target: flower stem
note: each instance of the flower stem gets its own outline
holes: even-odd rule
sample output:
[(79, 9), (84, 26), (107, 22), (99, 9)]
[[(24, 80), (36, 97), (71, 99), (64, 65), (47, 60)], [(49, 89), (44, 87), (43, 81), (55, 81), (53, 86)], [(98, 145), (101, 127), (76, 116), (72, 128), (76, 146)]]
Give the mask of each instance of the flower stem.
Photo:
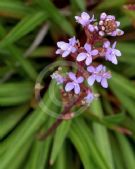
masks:
[(65, 115), (69, 113), (75, 104), (76, 105), (81, 99), (82, 101), (83, 96), (77, 96), (79, 97), (66, 106), (65, 107), (63, 111), (60, 115), (48, 130), (44, 133), (41, 133), (36, 137), (40, 140), (46, 140), (44, 139), (48, 138), (49, 135), (52, 134), (63, 121), (64, 119), (65, 121)]

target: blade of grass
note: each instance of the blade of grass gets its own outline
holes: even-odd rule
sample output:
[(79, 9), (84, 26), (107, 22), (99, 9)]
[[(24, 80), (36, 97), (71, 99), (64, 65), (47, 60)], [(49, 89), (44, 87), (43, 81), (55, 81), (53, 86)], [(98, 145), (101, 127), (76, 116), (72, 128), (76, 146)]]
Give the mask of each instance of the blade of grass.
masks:
[[(93, 125), (95, 137), (96, 139), (96, 143), (99, 149), (106, 160), (106, 161), (108, 165), (111, 169), (114, 169), (114, 165), (113, 160), (111, 149), (109, 137), (106, 129), (103, 125), (95, 123)], [(91, 104), (90, 111), (91, 111), (95, 114), (100, 117), (103, 117), (103, 112), (100, 100), (98, 100), (100, 99), (96, 100)], [(96, 94), (96, 90), (94, 88), (94, 90)]]
[(122, 57), (119, 58), (119, 61), (126, 63), (128, 63), (134, 65), (135, 65), (134, 54), (135, 56), (134, 44), (125, 42), (123, 43), (124, 42), (120, 42), (120, 44), (119, 42), (117, 46), (120, 51), (122, 51)]
[(128, 141), (127, 138), (120, 134), (117, 134), (117, 138), (119, 142), (119, 145), (121, 149), (122, 154), (121, 152), (121, 156), (122, 155), (124, 159), (124, 163), (125, 163), (127, 169), (134, 169), (135, 165), (135, 155), (132, 149), (132, 147)]
[(38, 26), (44, 22), (48, 17), (46, 13), (44, 12), (39, 11), (35, 12), (31, 14), (30, 14), (22, 19), (8, 34), (4, 37), (0, 43), (0, 48), (2, 48), (13, 43), (14, 43), (21, 38), (32, 31), (33, 30)]
[(127, 109), (131, 116), (135, 119), (134, 105), (134, 101), (125, 94), (124, 95), (123, 91), (120, 90), (120, 87), (116, 87), (118, 86), (114, 84), (116, 83), (110, 83), (110, 86), (113, 92), (119, 99), (123, 106), (124, 107)]
[(112, 137), (111, 138), (112, 142), (111, 143), (114, 160), (115, 166), (116, 169), (125, 169), (124, 160), (121, 155), (121, 153), (119, 145), (116, 141), (116, 138)]
[(86, 1), (84, 0), (73, 0), (76, 5), (78, 6), (81, 11), (85, 11), (86, 9)]
[(32, 58), (36, 58), (39, 57), (37, 58), (41, 57), (50, 58), (54, 58), (55, 48), (53, 47), (40, 47), (36, 49), (35, 48), (35, 52), (34, 50), (29, 57)]
[[(28, 74), (31, 79), (35, 81), (36, 77), (37, 77), (37, 73), (35, 69), (33, 67), (31, 63), (25, 58), (23, 58), (23, 56), (20, 50), (18, 50), (20, 49), (15, 47), (17, 46), (11, 45), (7, 47), (10, 53), (11, 55), (12, 53), (12, 58), (14, 59), (14, 63), (16, 63), (16, 61), (18, 61), (26, 73)], [(5, 29), (1, 26), (3, 25), (0, 25), (0, 36), (3, 37), (6, 33)]]
[(127, 95), (135, 99), (135, 92), (134, 88), (135, 90), (135, 85), (133, 83), (123, 76), (115, 72), (112, 72), (112, 77), (114, 77), (110, 79), (112, 80), (109, 81), (110, 86), (112, 82), (114, 85), (114, 86), (118, 86), (120, 90), (121, 91)]
[[(0, 169), (7, 169), (10, 164), (15, 158), (21, 150), (24, 145), (25, 147), (25, 145), (29, 139), (35, 137), (35, 134), (37, 131), (44, 123), (47, 119), (47, 117), (48, 117), (46, 113), (50, 113), (48, 112), (53, 109), (55, 111), (60, 111), (56, 108), (58, 108), (58, 106), (54, 104), (54, 97), (51, 101), (48, 97), (49, 94), (48, 91), (43, 100), (44, 100), (45, 104), (42, 103), (32, 114), (32, 115), (23, 122), (20, 127), (20, 131), (8, 148), (8, 152), (7, 150), (4, 160), (1, 163)], [(55, 86), (55, 93), (57, 96), (58, 98), (58, 89), (56, 84)], [(52, 83), (50, 87), (50, 90), (53, 91), (54, 87), (54, 83)]]
[(64, 121), (59, 127), (56, 131), (56, 134), (55, 134), (53, 143), (52, 150), (50, 158), (50, 164), (53, 164), (54, 163), (56, 159), (59, 154), (65, 139), (69, 130), (71, 123), (71, 121)]
[(84, 169), (94, 169), (95, 167), (92, 160), (90, 159), (88, 151), (88, 148), (86, 144), (84, 139), (83, 139), (81, 135), (81, 137), (72, 129), (70, 132), (69, 137), (71, 141), (76, 148), (79, 154), (84, 167)]
[(17, 95), (28, 94), (28, 95), (33, 93), (33, 89), (34, 87), (33, 83), (32, 83), (28, 81), (29, 82), (25, 81), (21, 81), (23, 82), (16, 82), (0, 84), (0, 97), (3, 96), (13, 96)]
[(1, 120), (0, 127), (0, 139), (1, 139), (14, 127), (27, 112), (29, 107), (28, 105), (24, 105), (16, 108), (12, 108), (1, 111), (0, 116), (0, 122)]
[(67, 20), (59, 11), (50, 0), (39, 0), (41, 1), (37, 1), (42, 8), (46, 11), (52, 21), (57, 24), (60, 28), (68, 34), (72, 36), (76, 33), (75, 32), (71, 24)]
[[(44, 169), (46, 165), (48, 158), (49, 152), (51, 145), (52, 141), (52, 137), (50, 137), (46, 140), (41, 142), (42, 141), (34, 140), (33, 146), (32, 144), (31, 152), (30, 152), (28, 160), (25, 167), (23, 168), (28, 169), (38, 169), (36, 168), (40, 169)], [(49, 128), (50, 124), (51, 126), (52, 121), (54, 121), (53, 119), (49, 119), (46, 124), (46, 128)], [(42, 128), (45, 129), (45, 127)]]
[(8, 83), (0, 84), (0, 104), (1, 106), (5, 106), (21, 104), (25, 102), (30, 101), (31, 97), (32, 99), (33, 94), (34, 90), (33, 92), (33, 87), (34, 87), (32, 83), (28, 82), (24, 82), (20, 83)]
[(28, 150), (29, 152), (32, 142), (31, 138), (28, 143), (27, 141), (27, 145), (26, 143), (24, 148), (23, 146), (23, 148), (20, 152), (18, 156), (17, 155), (15, 160), (17, 161), (15, 163), (14, 160), (10, 163), (10, 169), (17, 169), (21, 167), (23, 162), (25, 162), (26, 158), (27, 154), (28, 156)]
[(0, 15), (5, 16), (11, 17), (10, 16), (15, 18), (19, 18), (19, 19), (25, 16), (33, 11), (33, 9), (25, 5), (24, 4), (24, 3), (19, 2), (15, 1), (17, 2), (13, 1), (15, 2), (5, 1), (0, 1)]
[(105, 0), (104, 1), (103, 3), (99, 3), (101, 4), (95, 9), (102, 10), (115, 8), (119, 7), (118, 8), (122, 6), (124, 3), (125, 5), (126, 0), (115, 0), (111, 1)]
[[(77, 135), (76, 134), (76, 138), (78, 135), (78, 138), (81, 142), (83, 146), (83, 147), (88, 154), (89, 158), (91, 157), (92, 163), (95, 162), (96, 166), (100, 167), (98, 168), (101, 169), (108, 169), (110, 168), (107, 163), (100, 151), (100, 149), (96, 146), (94, 136), (89, 129), (82, 119), (78, 119), (80, 118), (76, 119), (72, 122), (72, 127), (71, 125), (72, 130), (70, 131), (72, 135), (73, 130)], [(90, 166), (86, 165), (87, 167), (85, 168), (89, 167), (90, 169)], [(86, 147), (83, 145), (86, 144)], [(83, 156), (85, 155), (83, 154), (82, 154)], [(72, 139), (71, 137), (70, 139)], [(83, 159), (82, 160), (83, 162)], [(85, 164), (84, 165), (85, 167)]]
[(62, 144), (62, 149), (61, 149), (57, 159), (53, 167), (55, 169), (67, 169), (68, 167), (67, 166), (69, 165), (67, 161), (66, 147), (66, 144), (64, 144), (63, 146)]

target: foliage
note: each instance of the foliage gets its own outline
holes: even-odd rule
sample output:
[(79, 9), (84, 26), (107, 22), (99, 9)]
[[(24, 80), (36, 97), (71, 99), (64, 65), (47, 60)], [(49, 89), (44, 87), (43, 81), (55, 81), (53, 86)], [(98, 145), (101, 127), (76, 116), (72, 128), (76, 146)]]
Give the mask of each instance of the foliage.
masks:
[[(56, 0), (52, 1), (46, 0), (0, 0), (0, 81), (0, 169), (55, 169), (78, 169), (82, 168), (89, 169), (134, 169), (135, 163), (135, 104), (134, 106), (135, 98), (135, 58), (134, 60), (135, 51), (134, 47), (135, 41), (135, 11), (131, 8), (125, 5), (126, 0), (115, 0), (111, 1), (105, 0), (101, 2), (96, 0), (92, 1), (78, 0), (72, 0), (68, 1)], [(44, 79), (45, 85), (43, 92), (42, 104), (35, 99), (36, 90), (35, 86), (38, 75), (43, 68), (57, 60), (55, 56), (56, 42), (61, 39), (66, 39), (73, 34), (77, 30), (77, 37), (81, 36), (80, 31), (73, 21), (75, 15), (85, 10), (97, 16), (103, 11), (109, 14), (115, 15), (121, 22), (121, 27), (125, 32), (125, 36), (116, 39), (119, 41), (118, 48), (123, 54), (119, 59), (119, 65), (113, 66), (110, 64), (106, 64), (113, 73), (112, 79), (109, 82), (110, 89), (105, 90), (98, 86), (94, 90), (100, 94), (100, 97), (81, 115), (69, 121), (65, 121), (58, 127), (56, 131), (45, 140), (41, 141), (37, 140), (37, 135), (47, 130), (56, 119), (48, 115), (50, 113), (46, 106), (59, 115), (61, 108), (53, 102), (54, 97), (59, 98), (59, 90), (55, 85), (55, 95), (50, 99), (50, 91), (54, 90), (54, 83), (50, 81), (49, 75)]]

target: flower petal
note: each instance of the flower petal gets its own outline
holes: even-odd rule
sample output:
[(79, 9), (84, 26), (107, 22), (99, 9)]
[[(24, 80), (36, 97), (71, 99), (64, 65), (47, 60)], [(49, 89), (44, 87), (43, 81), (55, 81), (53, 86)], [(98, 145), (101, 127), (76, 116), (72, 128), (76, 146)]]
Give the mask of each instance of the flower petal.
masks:
[(66, 57), (70, 54), (70, 50), (67, 50), (63, 52), (62, 57)]
[(58, 44), (57, 45), (60, 49), (65, 50), (68, 48), (69, 44), (65, 42), (61, 41), (56, 43)]
[(87, 66), (87, 71), (91, 73), (93, 73), (95, 71), (95, 67), (93, 66), (89, 66), (88, 68)]
[(89, 55), (86, 59), (85, 63), (87, 64), (85, 65), (88, 65), (92, 63), (92, 57)]
[(90, 15), (89, 17), (88, 13), (84, 12), (82, 12), (81, 17), (82, 19), (87, 21), (88, 20), (90, 19)]
[(75, 36), (69, 39), (69, 43), (72, 47), (73, 46), (76, 44), (76, 40)]
[(77, 82), (80, 83), (82, 83), (84, 80), (85, 79), (81, 76), (77, 78)]
[(71, 52), (74, 53), (75, 53), (77, 49), (74, 47), (72, 47)]
[(115, 55), (113, 55), (111, 59), (111, 62), (115, 64), (119, 63), (118, 62), (117, 59)]
[(91, 45), (87, 43), (85, 43), (84, 47), (87, 52), (90, 53), (91, 51)]
[(120, 29), (116, 29), (116, 33), (118, 36), (122, 36), (124, 33), (125, 32)]
[(96, 76), (96, 81), (99, 82), (101, 81), (102, 77), (99, 75)]
[(91, 51), (91, 55), (95, 56), (96, 55), (98, 54), (98, 50), (95, 49)]
[(102, 87), (107, 88), (108, 87), (108, 83), (106, 79), (104, 77), (101, 82)]
[(118, 21), (116, 21), (117, 27), (121, 26), (120, 25), (120, 22)]
[(121, 56), (121, 52), (119, 50), (115, 49), (114, 50), (116, 56)]
[(79, 94), (80, 92), (80, 86), (77, 84), (75, 84), (74, 90), (75, 94)]
[(87, 53), (81, 52), (83, 53), (80, 53), (77, 57), (77, 61), (82, 61), (86, 59), (87, 57)]
[(108, 14), (107, 19), (111, 20), (115, 20), (115, 16), (111, 15), (109, 15)]
[(65, 91), (67, 92), (71, 91), (74, 87), (74, 83), (72, 82), (68, 82), (65, 87)]
[(105, 34), (103, 31), (99, 31), (99, 35), (102, 36), (106, 35)]
[(57, 49), (56, 52), (56, 54), (62, 54), (64, 52), (60, 49)]
[(99, 64), (101, 65), (99, 65), (96, 67), (96, 71), (99, 72), (103, 69), (103, 65)]
[(102, 14), (101, 12), (100, 18), (101, 20), (105, 20), (107, 16), (107, 15), (104, 11)]
[(76, 81), (76, 77), (74, 73), (73, 72), (69, 72), (68, 75), (71, 80)]
[(88, 28), (90, 32), (94, 32), (95, 28), (93, 25), (89, 24)]
[(103, 45), (104, 48), (106, 48), (110, 47), (110, 42), (109, 41), (105, 41)]
[(115, 41), (112, 46), (112, 49), (115, 49), (117, 42)]
[(89, 78), (87, 80), (89, 85), (92, 86), (94, 84), (95, 80), (95, 75), (93, 75), (89, 76)]
[(87, 102), (88, 104), (92, 102), (94, 98), (94, 96), (92, 92), (91, 94), (90, 90), (87, 95), (84, 99), (86, 100), (86, 104)]

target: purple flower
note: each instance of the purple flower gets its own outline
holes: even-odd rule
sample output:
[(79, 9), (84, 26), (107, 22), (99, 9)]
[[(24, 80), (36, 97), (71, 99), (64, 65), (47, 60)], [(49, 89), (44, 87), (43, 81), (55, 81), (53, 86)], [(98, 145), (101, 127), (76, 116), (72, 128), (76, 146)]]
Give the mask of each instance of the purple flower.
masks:
[(71, 82), (68, 82), (65, 87), (65, 91), (68, 92), (69, 92), (74, 89), (75, 94), (79, 94), (80, 92), (80, 88), (79, 84), (83, 82), (84, 80), (84, 78), (82, 76), (78, 77), (76, 77), (76, 75), (74, 73), (70, 72), (69, 71), (68, 75), (71, 80)]
[(86, 65), (90, 65), (88, 64), (92, 63), (92, 56), (94, 56), (98, 54), (98, 50), (94, 49), (93, 51), (92, 48), (90, 44), (86, 43), (84, 46), (84, 47), (86, 51), (87, 52), (83, 52), (79, 54), (78, 54), (77, 58), (77, 62), (78, 60), (79, 62), (85, 60)]
[(91, 74), (87, 80), (89, 85), (92, 86), (96, 80), (98, 83), (101, 83), (101, 86), (105, 88), (109, 87), (108, 86), (107, 79), (110, 79), (111, 78), (111, 74), (108, 72), (106, 72), (106, 67), (102, 65), (100, 65), (96, 67), (90, 66), (87, 68), (88, 72), (92, 73)]
[[(104, 36), (105, 34), (105, 32), (107, 35), (114, 36), (120, 36), (124, 34), (124, 31), (120, 30), (118, 27), (120, 26), (120, 22), (115, 20), (115, 16), (109, 15), (108, 15), (105, 13), (101, 13), (100, 18), (99, 25), (101, 30), (99, 31), (99, 35)], [(110, 21), (112, 21), (112, 23), (111, 27), (113, 27), (112, 31), (108, 31), (106, 32), (106, 27), (105, 26), (108, 22), (109, 25)], [(104, 22), (106, 22), (106, 24), (104, 25)]]
[(93, 93), (89, 91), (88, 92), (88, 93), (86, 97), (84, 97), (84, 99), (87, 104), (89, 104), (93, 101), (95, 97)]
[(76, 52), (77, 48), (76, 50), (75, 46), (77, 42), (76, 38), (75, 37), (71, 37), (73, 38), (69, 39), (69, 43), (63, 42), (64, 41), (57, 42), (57, 47), (58, 45), (59, 49), (57, 49), (56, 54), (59, 54), (63, 56), (61, 57), (66, 57), (71, 53), (72, 53)]
[(64, 77), (63, 77), (59, 74), (56, 72), (54, 72), (51, 76), (51, 78), (56, 80), (57, 84), (62, 84), (64, 81)]
[(98, 31), (98, 27), (94, 25), (90, 24), (88, 26), (88, 30), (91, 32)]
[(112, 47), (111, 49), (110, 43), (111, 42), (107, 41), (106, 42), (105, 41), (103, 46), (106, 50), (105, 57), (105, 59), (115, 64), (117, 64), (118, 63), (117, 58), (117, 57), (121, 56), (121, 52), (117, 49), (115, 49), (116, 45), (116, 42), (113, 43)]
[(94, 16), (94, 14), (91, 19), (89, 15), (89, 14), (85, 12), (83, 12), (82, 11), (81, 16), (75, 16), (76, 21), (82, 25), (84, 28), (84, 26), (88, 26), (91, 22), (95, 21)]

